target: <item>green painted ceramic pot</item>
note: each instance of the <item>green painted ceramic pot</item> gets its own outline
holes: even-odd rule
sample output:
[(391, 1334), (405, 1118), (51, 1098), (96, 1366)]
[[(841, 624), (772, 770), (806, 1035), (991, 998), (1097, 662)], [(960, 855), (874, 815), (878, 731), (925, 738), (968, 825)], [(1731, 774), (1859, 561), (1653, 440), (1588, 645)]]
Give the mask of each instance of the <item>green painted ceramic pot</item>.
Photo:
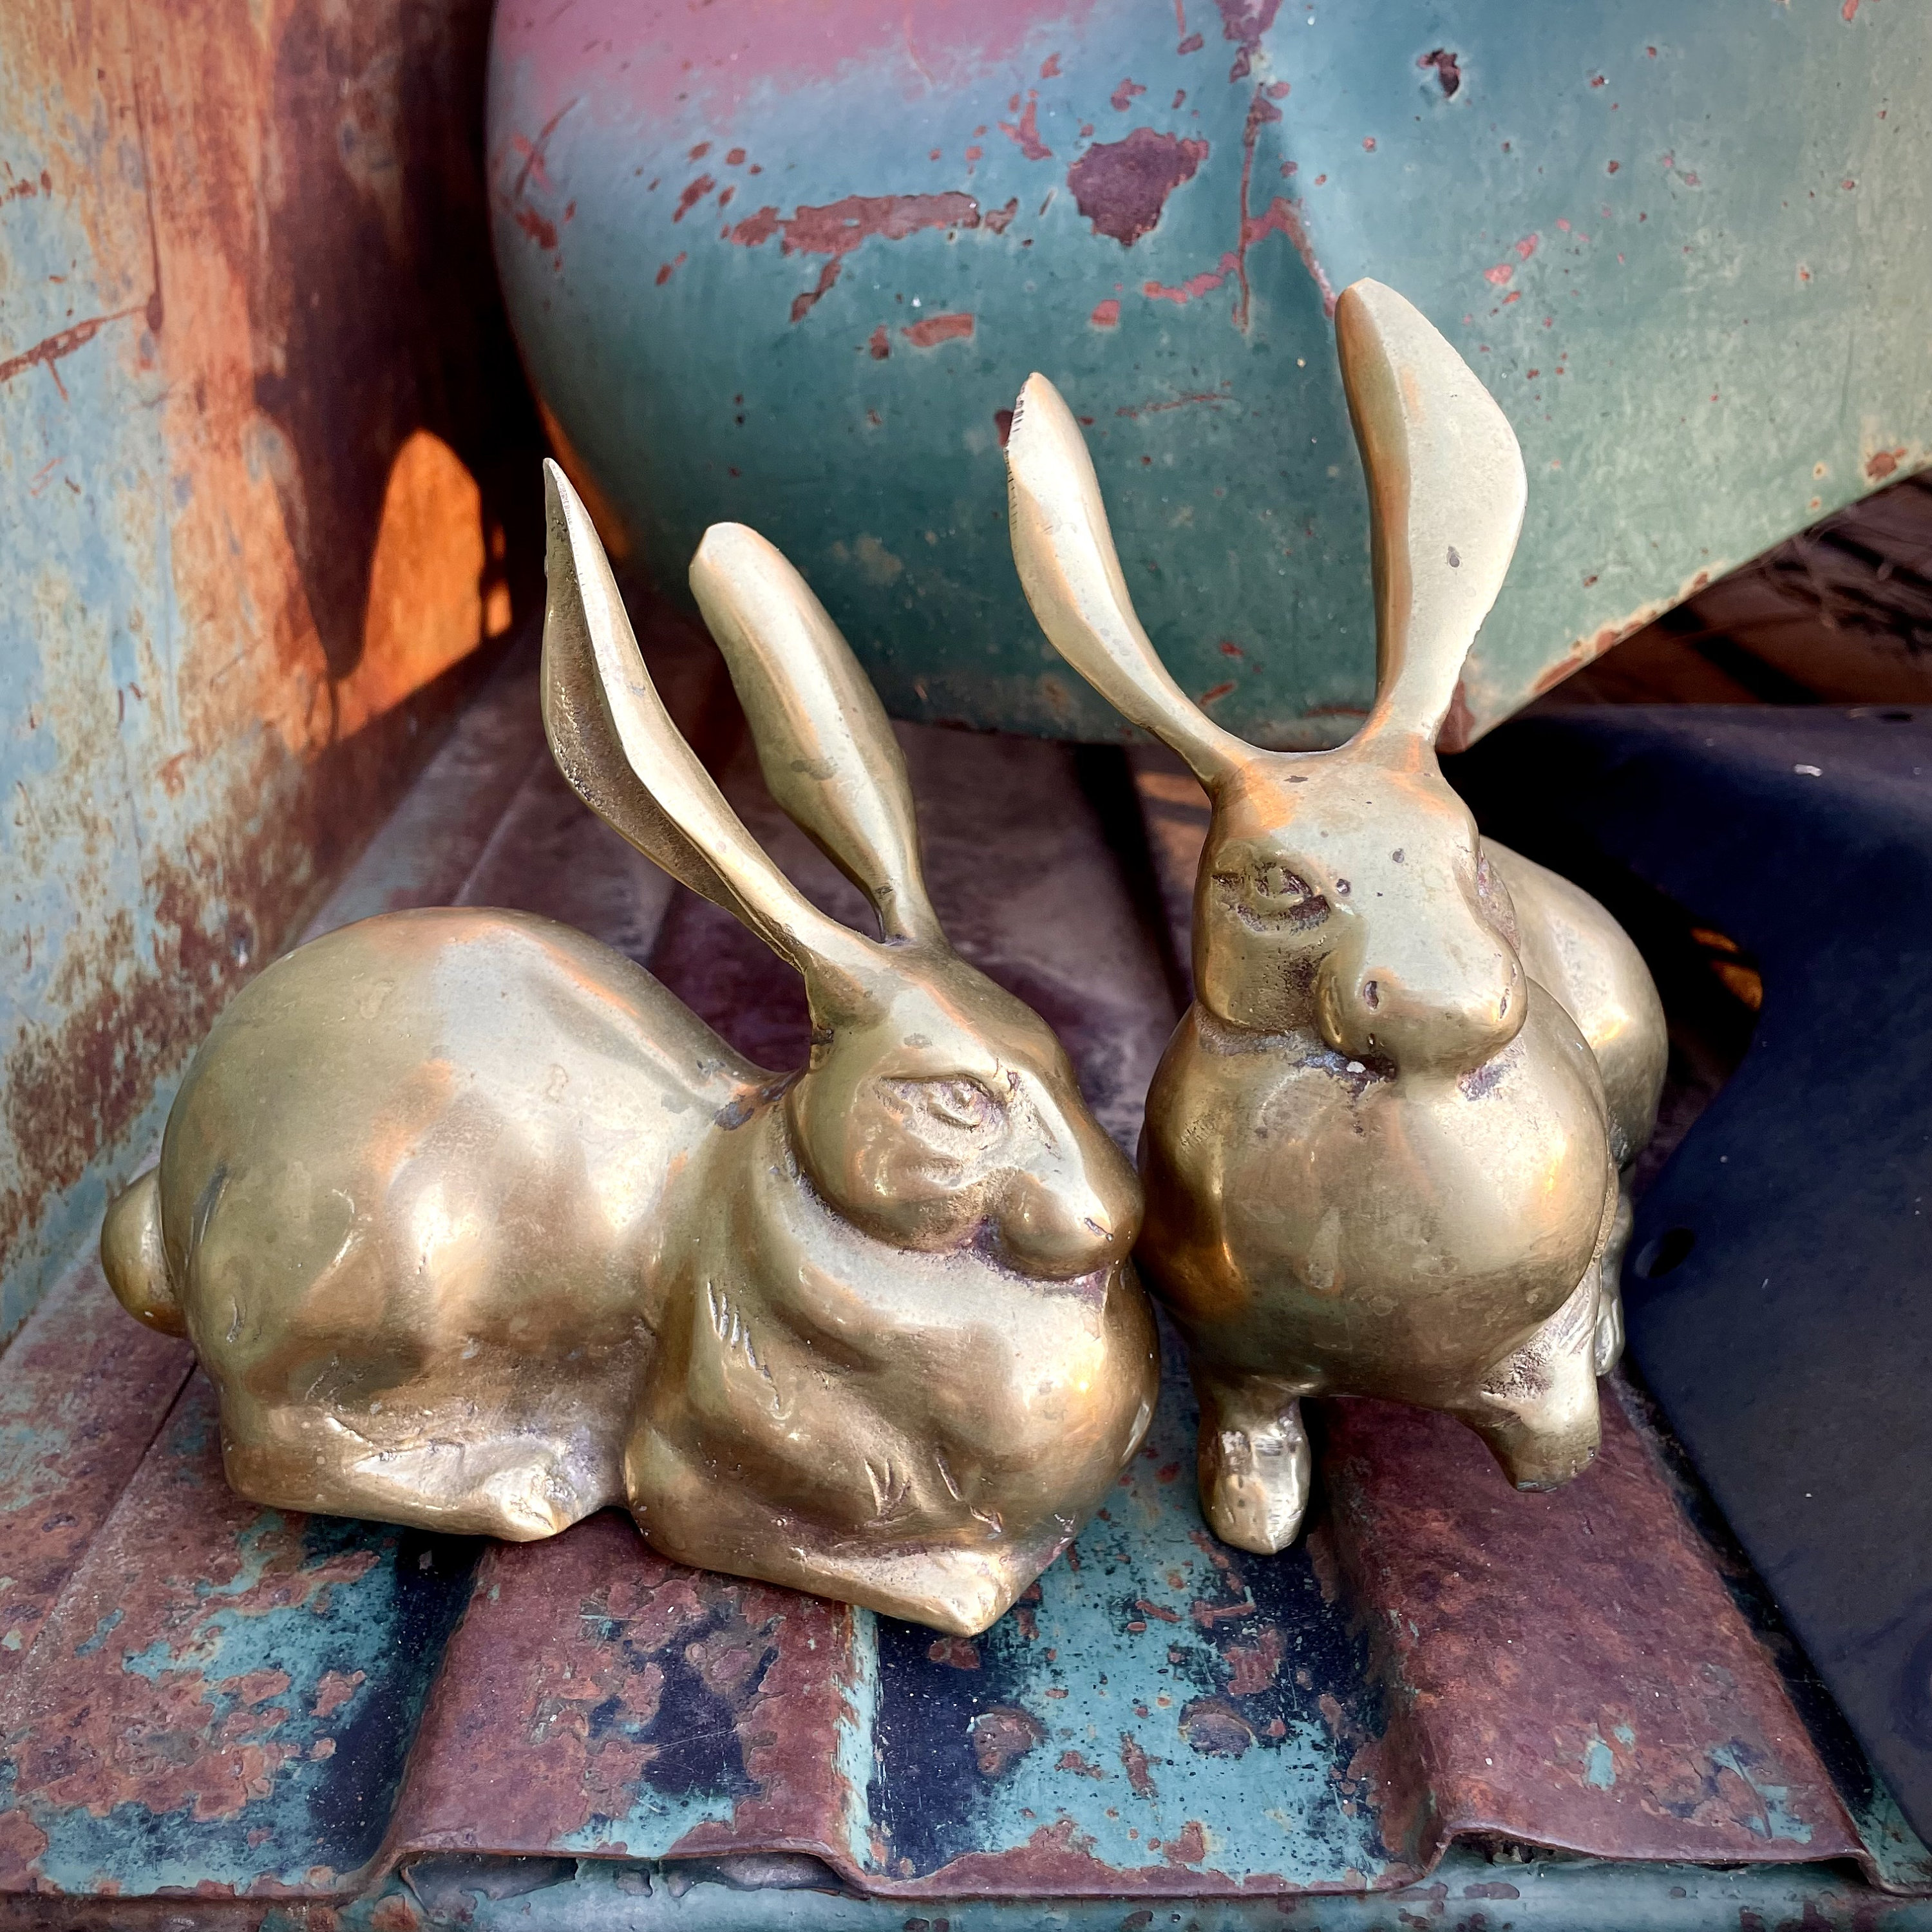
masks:
[(1515, 569), (1470, 662), (1458, 730), (1483, 729), (1710, 578), (1927, 457), (1932, 423), (1925, 316), (1932, 312), (1932, 25), (1922, 8), (1850, 0), (1621, 0), (1538, 10), (1495, 0), (501, 0), (494, 31), (490, 162), (497, 248), (512, 320), (554, 431), (617, 544), (673, 587), (706, 524), (736, 518), (766, 532), (806, 573), (899, 714), (1066, 735), (1118, 736), (1119, 721), (1052, 656), (1022, 603), (1006, 543), (1000, 436), (1017, 388), (1041, 369), (1084, 418), (1139, 610), (1178, 677), (1230, 728), (1279, 746), (1334, 742), (1366, 706), (1373, 667), (1364, 497), (1332, 352), (1333, 292), (1371, 274), (1420, 304), (1500, 398), (1524, 446), (1532, 494)]

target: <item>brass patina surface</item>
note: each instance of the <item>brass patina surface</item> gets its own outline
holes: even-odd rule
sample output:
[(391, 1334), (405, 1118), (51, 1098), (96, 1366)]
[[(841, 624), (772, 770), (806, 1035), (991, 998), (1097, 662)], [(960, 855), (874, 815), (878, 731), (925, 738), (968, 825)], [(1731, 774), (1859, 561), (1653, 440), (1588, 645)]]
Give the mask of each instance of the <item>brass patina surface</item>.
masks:
[(1598, 1444), (1596, 1380), (1622, 1345), (1615, 1264), (1629, 1217), (1618, 1176), (1651, 1132), (1665, 1063), (1664, 1015), (1640, 956), (1604, 909), (1570, 884), (1490, 842), (1441, 776), (1434, 748), (1468, 650), (1504, 578), (1523, 515), (1526, 479), (1514, 433), (1490, 397), (1428, 322), (1393, 291), (1362, 281), (1342, 295), (1336, 318), (1342, 372), (1370, 493), (1378, 645), (1378, 698), (1354, 739), (1337, 751), (1297, 755), (1260, 751), (1215, 724), (1168, 675), (1133, 613), (1080, 429), (1052, 386), (1036, 374), (1019, 399), (1009, 441), (1012, 544), (1028, 599), (1051, 642), (1110, 702), (1184, 758), (1213, 804), (1192, 909), (1196, 1002), (1176, 1030), (1150, 1093), (1141, 1162), (1149, 1198), (1142, 1264), (1188, 1336), (1202, 1403), (1198, 1472), (1204, 1510), (1220, 1536), (1251, 1550), (1278, 1550), (1296, 1534), (1306, 1503), (1310, 1457), (1298, 1401), (1321, 1392), (1385, 1396), (1454, 1413), (1479, 1433), (1520, 1487), (1552, 1488), (1584, 1468)]
[(852, 932), (808, 903), (758, 848), (671, 722), (646, 673), (584, 506), (552, 466), (543, 703), (551, 746), (570, 783), (626, 839), (744, 922), (804, 976), (814, 1029), (810, 1066), (784, 1076), (750, 1064), (638, 965), (563, 926), (510, 911), (432, 909), (373, 919), (316, 940), (268, 968), (231, 1004), (200, 1052), (170, 1117), (161, 1161), (116, 1202), (103, 1233), (104, 1262), (120, 1299), (152, 1326), (188, 1335), (219, 1390), (229, 1480), (257, 1502), (525, 1540), (550, 1535), (608, 1503), (626, 1502), (653, 1545), (680, 1561), (844, 1598), (963, 1634), (990, 1624), (1060, 1551), (1116, 1480), (1150, 1422), (1157, 1376), (1151, 1316), (1129, 1264), (1142, 1208), (1134, 1172), (1085, 1108), (1066, 1054), (1044, 1022), (950, 949), (926, 897), (904, 761), (873, 692), (813, 594), (774, 548), (740, 526), (710, 530), (692, 564), (692, 584), (746, 708), (774, 796), (872, 901), (881, 936)]

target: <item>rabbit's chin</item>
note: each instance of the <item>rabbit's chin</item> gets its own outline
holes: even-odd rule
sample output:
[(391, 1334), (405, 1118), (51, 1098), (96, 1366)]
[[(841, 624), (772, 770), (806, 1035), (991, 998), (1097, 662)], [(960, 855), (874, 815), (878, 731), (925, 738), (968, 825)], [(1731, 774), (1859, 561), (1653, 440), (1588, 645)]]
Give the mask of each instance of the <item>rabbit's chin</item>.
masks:
[(1184, 1021), (1150, 1092), (1144, 1163), (1150, 1203), (1141, 1253), (1150, 1286), (1170, 1304), (1204, 1358), (1234, 1370), (1292, 1376), (1308, 1388), (1426, 1400), (1448, 1385), (1474, 1379), (1524, 1341), (1575, 1290), (1596, 1252), (1612, 1180), (1602, 1088), (1587, 1047), (1554, 1002), (1541, 998), (1516, 1041), (1473, 1076), (1428, 1082), (1378, 1074), (1312, 1042), (1299, 1051), (1283, 1036), (1270, 1052), (1236, 1054)]

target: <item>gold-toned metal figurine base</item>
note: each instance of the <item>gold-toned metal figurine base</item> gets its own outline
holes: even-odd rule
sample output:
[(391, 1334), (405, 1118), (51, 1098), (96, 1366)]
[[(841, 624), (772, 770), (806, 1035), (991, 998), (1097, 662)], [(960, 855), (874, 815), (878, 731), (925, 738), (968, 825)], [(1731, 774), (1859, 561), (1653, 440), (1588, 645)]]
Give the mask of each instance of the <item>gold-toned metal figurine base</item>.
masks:
[(1346, 747), (1315, 754), (1259, 750), (1215, 725), (1162, 666), (1132, 610), (1081, 430), (1052, 386), (1036, 374), (1018, 402), (1008, 442), (1013, 549), (1031, 607), (1058, 652), (1132, 722), (1160, 737), (1190, 764), (1213, 804), (1192, 910), (1196, 997), (1162, 1060), (1148, 1099), (1141, 1165), (1149, 1199), (1140, 1262), (1188, 1337), (1202, 1404), (1198, 1479), (1208, 1519), (1225, 1540), (1267, 1552), (1294, 1538), (1307, 1501), (1310, 1459), (1298, 1402), (1321, 1392), (1380, 1396), (1452, 1412), (1478, 1431), (1520, 1487), (1554, 1487), (1585, 1468), (1598, 1444), (1596, 1381), (1622, 1347), (1616, 1268), (1629, 1218), (1618, 1178), (1652, 1132), (1666, 1058), (1663, 1012), (1642, 959), (1613, 920), (1576, 887), (1479, 836), (1470, 814), (1441, 776), (1433, 748), (1470, 645), (1502, 584), (1522, 521), (1526, 484), (1515, 436), (1495, 402), (1427, 320), (1391, 290), (1366, 280), (1344, 292), (1335, 315), (1342, 370), (1370, 488), (1378, 640), (1378, 696), (1368, 720)]
[(116, 1294), (143, 1321), (189, 1336), (220, 1394), (225, 1465), (235, 1488), (260, 1502), (523, 1540), (549, 1536), (605, 1504), (626, 1502), (655, 1546), (677, 1560), (843, 1598), (964, 1635), (992, 1623), (1073, 1537), (1140, 1443), (1158, 1385), (1151, 1316), (1129, 1264), (1142, 1207), (1134, 1172), (1085, 1108), (1066, 1054), (1042, 1021), (952, 952), (926, 897), (904, 764), (876, 698), (826, 613), (781, 555), (740, 526), (714, 527), (693, 562), (692, 584), (744, 704), (773, 795), (871, 899), (881, 936), (853, 932), (806, 902), (758, 847), (674, 727), (645, 671), (602, 548), (571, 487), (551, 465), (543, 708), (553, 751), (579, 794), (632, 844), (743, 922), (804, 976), (814, 1030), (810, 1066), (783, 1077), (748, 1064), (645, 971), (578, 932), (514, 912), (438, 909), (376, 918), (316, 940), (268, 968), (231, 1004), (195, 1059), (169, 1119), (161, 1159), (110, 1210), (102, 1254)]

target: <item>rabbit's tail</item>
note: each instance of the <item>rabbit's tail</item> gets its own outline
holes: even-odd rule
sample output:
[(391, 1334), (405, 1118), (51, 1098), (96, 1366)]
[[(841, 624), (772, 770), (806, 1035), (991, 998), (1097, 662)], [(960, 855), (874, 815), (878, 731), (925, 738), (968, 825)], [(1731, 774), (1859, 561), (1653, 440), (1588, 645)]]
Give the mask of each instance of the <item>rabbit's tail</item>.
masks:
[(170, 1279), (162, 1233), (157, 1168), (150, 1168), (139, 1176), (112, 1202), (104, 1220), (100, 1244), (102, 1266), (115, 1294), (129, 1312), (151, 1328), (170, 1334), (186, 1334), (185, 1319)]

